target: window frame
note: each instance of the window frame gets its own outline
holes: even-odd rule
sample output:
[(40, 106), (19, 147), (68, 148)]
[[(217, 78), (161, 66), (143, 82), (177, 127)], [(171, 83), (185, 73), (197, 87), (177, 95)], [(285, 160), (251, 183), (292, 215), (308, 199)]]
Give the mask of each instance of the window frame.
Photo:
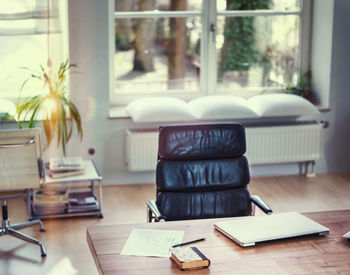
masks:
[[(300, 74), (304, 73), (310, 70), (311, 62), (311, 29), (313, 0), (301, 0), (301, 9), (297, 11), (251, 10), (253, 11), (217, 11), (216, 6), (216, 0), (202, 0), (202, 7), (200, 11), (148, 11), (114, 12), (114, 0), (109, 0), (109, 19), (109, 40), (110, 56), (109, 60), (110, 92), (110, 106), (123, 106), (136, 99), (141, 97), (158, 96), (171, 96), (178, 97), (185, 100), (189, 100), (201, 96), (226, 93), (223, 91), (216, 91), (217, 77), (216, 73), (211, 73), (217, 71), (217, 61), (215, 40), (215, 36), (217, 16), (235, 17), (242, 16), (256, 17), (259, 16), (300, 15), (299, 40), (299, 66)], [(128, 95), (116, 94), (114, 85), (115, 81), (114, 77), (114, 56), (115, 52), (114, 39), (114, 35), (115, 19), (132, 18), (160, 18), (180, 17), (185, 18), (195, 16), (200, 16), (202, 21), (202, 32), (200, 50), (200, 54), (201, 72), (199, 82), (199, 90), (195, 91), (185, 90), (173, 90), (168, 92), (158, 93), (137, 93)], [(263, 88), (259, 89), (242, 88), (231, 94), (248, 98), (249, 97), (261, 93), (262, 91), (279, 92), (283, 90), (275, 87)]]

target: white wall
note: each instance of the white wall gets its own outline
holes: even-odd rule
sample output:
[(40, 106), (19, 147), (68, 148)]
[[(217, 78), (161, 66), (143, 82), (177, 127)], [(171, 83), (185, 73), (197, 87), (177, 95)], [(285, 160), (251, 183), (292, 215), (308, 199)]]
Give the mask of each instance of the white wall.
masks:
[(313, 6), (313, 20), (312, 43), (311, 59), (312, 75), (312, 87), (316, 90), (318, 95), (317, 100), (319, 104), (325, 107), (329, 107), (329, 95), (331, 75), (331, 66), (324, 66), (324, 64), (331, 64), (332, 56), (332, 46), (333, 24), (333, 15), (334, 1), (332, 0), (325, 1), (315, 0)]
[[(330, 124), (330, 128), (327, 132), (325, 150), (326, 156), (324, 172), (350, 172), (350, 148), (349, 144), (350, 140), (350, 90), (349, 86), (350, 76), (350, 37), (349, 33), (350, 19), (350, 1), (346, 0), (335, 0), (334, 8), (333, 25), (332, 56), (329, 104), (331, 111), (328, 117)], [(322, 0), (317, 1), (328, 2)], [(319, 57), (322, 59), (322, 55)]]
[[(69, 0), (70, 50), (71, 62), (79, 64), (78, 72), (71, 75), (71, 93), (83, 117), (84, 125), (84, 138), (82, 144), (74, 140), (68, 146), (69, 155), (89, 156), (87, 152), (89, 148), (94, 148), (96, 152), (93, 157), (104, 179), (104, 184), (123, 183), (154, 182), (154, 172), (130, 173), (125, 168), (124, 150), (125, 129), (148, 128), (157, 128), (157, 124), (137, 125), (129, 119), (108, 119), (109, 105), (108, 98), (109, 94), (108, 51), (108, 0)], [(320, 58), (314, 64), (319, 68), (325, 68), (319, 74), (330, 73), (329, 84), (331, 92), (329, 103), (331, 111), (322, 115), (322, 119), (330, 121), (330, 128), (326, 130), (325, 159), (318, 162), (316, 166), (316, 172), (321, 173), (350, 171), (350, 158), (348, 142), (350, 138), (350, 128), (346, 124), (349, 120), (350, 110), (348, 106), (349, 98), (348, 82), (350, 69), (350, 56), (347, 52), (350, 48), (350, 39), (347, 28), (350, 24), (350, 0), (335, 0), (334, 17), (331, 10), (326, 5), (322, 6), (322, 2), (333, 1), (316, 0), (321, 10), (330, 21), (334, 18), (333, 28), (327, 25), (325, 37), (328, 37), (326, 42), (328, 46), (314, 44), (314, 48), (321, 54), (312, 58)], [(274, 166), (266, 166), (252, 167), (251, 171), (252, 175), (291, 174), (299, 173), (297, 165), (278, 165)], [(332, 62), (323, 58), (323, 53), (332, 57)]]

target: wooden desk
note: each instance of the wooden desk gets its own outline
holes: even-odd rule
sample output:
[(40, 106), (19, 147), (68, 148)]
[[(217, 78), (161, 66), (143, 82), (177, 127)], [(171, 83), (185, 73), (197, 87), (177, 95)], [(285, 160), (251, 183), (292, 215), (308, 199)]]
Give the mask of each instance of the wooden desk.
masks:
[(102, 274), (184, 274), (167, 258), (138, 257), (134, 256), (121, 256), (120, 253), (130, 233), (133, 228), (148, 228), (185, 230), (183, 241), (205, 236), (207, 240), (194, 244), (212, 261), (209, 269), (184, 272), (188, 274), (292, 274), (350, 274), (350, 242), (342, 238), (343, 234), (350, 230), (350, 210), (341, 210), (333, 211), (306, 213), (304, 215), (331, 229), (329, 235), (321, 237), (315, 236), (308, 236), (285, 240), (279, 240), (258, 245), (254, 247), (242, 248), (214, 229), (213, 224), (217, 219), (168, 222), (164, 223), (140, 224), (121, 224), (106, 226), (95, 226), (87, 229), (87, 239), (98, 270)]

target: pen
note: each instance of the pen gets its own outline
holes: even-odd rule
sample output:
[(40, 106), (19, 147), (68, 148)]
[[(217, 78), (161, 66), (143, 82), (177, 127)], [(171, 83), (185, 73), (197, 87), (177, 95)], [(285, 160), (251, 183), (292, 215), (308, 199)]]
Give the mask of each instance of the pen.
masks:
[(173, 245), (172, 248), (173, 248), (189, 244), (204, 240), (206, 239), (204, 238), (200, 238), (198, 239), (186, 242)]

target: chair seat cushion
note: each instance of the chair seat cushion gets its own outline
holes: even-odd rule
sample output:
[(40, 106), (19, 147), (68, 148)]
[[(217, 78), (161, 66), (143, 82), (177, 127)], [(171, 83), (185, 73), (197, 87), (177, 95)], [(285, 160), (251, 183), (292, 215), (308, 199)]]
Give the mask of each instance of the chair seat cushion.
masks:
[(165, 216), (167, 221), (176, 220), (214, 218), (240, 216), (246, 216), (251, 214), (251, 209), (250, 194), (246, 187), (234, 188), (236, 189), (207, 192), (191, 192), (187, 193), (171, 192), (159, 192), (157, 196), (157, 205), (163, 216)]
[(222, 190), (246, 186), (250, 182), (249, 169), (247, 160), (244, 156), (230, 159), (204, 160), (174, 161), (159, 160), (157, 164), (156, 180), (158, 191), (181, 191), (183, 192), (199, 190)]
[(158, 156), (162, 159), (174, 160), (205, 159), (228, 158), (244, 155), (246, 149), (244, 126), (237, 124), (210, 124), (208, 125), (190, 125), (180, 126), (160, 127), (159, 132), (160, 140), (159, 138)]

